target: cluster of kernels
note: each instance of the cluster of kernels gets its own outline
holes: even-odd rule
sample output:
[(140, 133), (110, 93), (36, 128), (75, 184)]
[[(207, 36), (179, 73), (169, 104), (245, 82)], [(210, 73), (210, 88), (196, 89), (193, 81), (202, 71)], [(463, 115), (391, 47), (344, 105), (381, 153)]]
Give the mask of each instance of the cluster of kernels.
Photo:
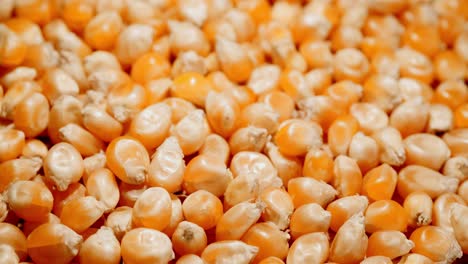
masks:
[(338, 0), (0, 0), (0, 263), (79, 263), (128, 264), (147, 263), (210, 264), (395, 263), (452, 263), (468, 253), (468, 4), (467, 0)]

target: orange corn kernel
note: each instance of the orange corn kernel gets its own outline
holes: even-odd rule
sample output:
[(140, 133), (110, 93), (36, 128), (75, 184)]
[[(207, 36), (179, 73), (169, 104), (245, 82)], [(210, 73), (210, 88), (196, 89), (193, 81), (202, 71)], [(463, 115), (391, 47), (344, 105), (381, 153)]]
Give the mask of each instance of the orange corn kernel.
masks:
[(113, 173), (109, 169), (105, 168), (101, 168), (92, 172), (89, 176), (85, 184), (86, 186), (87, 194), (94, 197), (101, 202), (105, 209), (105, 212), (109, 212), (114, 209), (117, 205), (120, 198), (120, 194), (116, 179)]
[(59, 191), (63, 191), (67, 189), (70, 184), (78, 182), (81, 178), (83, 174), (84, 170), (84, 166), (83, 159), (81, 155), (75, 147), (67, 143), (63, 142), (55, 145), (50, 149), (44, 161), (44, 170), (46, 179), (50, 180)]
[(134, 184), (140, 184), (145, 182), (148, 169), (150, 162), (149, 154), (145, 148), (140, 142), (133, 138), (128, 136), (122, 136), (124, 137), (119, 137), (113, 140), (106, 149), (107, 165), (118, 178), (127, 183)]
[(358, 213), (353, 216), (343, 224), (337, 232), (331, 244), (330, 249), (330, 253), (329, 260), (334, 261), (345, 264), (358, 262), (363, 260), (366, 254), (366, 250), (368, 246), (368, 238), (366, 234), (364, 221), (364, 217), (362, 213)]
[(353, 195), (355, 196), (349, 196), (338, 199), (330, 203), (327, 207), (327, 211), (331, 213), (330, 229), (337, 232), (342, 225), (350, 218), (354, 215), (358, 213), (364, 213), (369, 204), (367, 196)]
[(7, 223), (2, 222), (0, 225), (0, 235), (1, 233), (0, 243), (7, 245), (12, 247), (18, 256), (22, 260), (26, 260), (28, 255), (26, 241), (26, 237), (20, 229), (14, 225)]
[(60, 222), (69, 227), (78, 233), (81, 233), (90, 227), (100, 218), (101, 218), (105, 210), (105, 209), (101, 202), (95, 198), (91, 196), (85, 196), (70, 201), (64, 205), (62, 211), (60, 215)]
[(271, 187), (266, 189), (260, 194), (259, 199), (264, 205), (264, 209), (262, 215), (262, 219), (266, 222), (271, 222), (275, 224), (278, 228), (282, 230), (286, 229), (289, 225), (291, 216), (293, 212), (294, 208), (293, 202), (291, 198), (287, 192), (284, 189)]
[(227, 210), (221, 217), (218, 222), (216, 226), (216, 241), (229, 240), (240, 240), (247, 230), (253, 225), (260, 219), (263, 208), (263, 206), (259, 203), (241, 202)]
[(445, 228), (445, 229), (453, 232), (450, 213), (449, 213), (453, 204), (458, 204), (466, 206), (466, 202), (459, 195), (452, 193), (444, 193), (435, 199), (433, 206), (433, 214), (432, 212), (433, 219), (432, 224), (435, 226), (439, 226)]
[(328, 130), (328, 144), (332, 153), (336, 156), (341, 154), (345, 155), (348, 151), (349, 146), (351, 142), (352, 138), (359, 128), (359, 124), (357, 120), (353, 116), (349, 115), (345, 115), (335, 119), (331, 125)]
[(405, 234), (401, 232), (397, 231), (378, 231), (369, 236), (367, 251), (367, 256), (384, 256), (388, 257), (392, 259), (402, 256), (410, 252), (410, 250), (414, 247), (414, 243), (410, 240), (406, 238)]
[(358, 194), (361, 192), (362, 185), (363, 179), (361, 171), (356, 161), (348, 156), (340, 155), (335, 159), (334, 164), (334, 177), (332, 181), (332, 186), (336, 189), (338, 197), (343, 197)]
[(26, 143), (25, 140), (25, 134), (21, 131), (14, 129), (2, 129), (0, 132), (0, 162), (2, 162), (16, 158), (22, 153)]
[(207, 191), (199, 190), (189, 195), (183, 202), (182, 207), (186, 220), (194, 223), (200, 226), (206, 230), (216, 226), (218, 222), (223, 214), (223, 206), (219, 198)]
[(0, 163), (0, 169), (2, 172), (3, 177), (0, 177), (0, 191), (3, 192), (8, 186), (10, 184), (15, 181), (22, 180), (26, 181), (31, 179), (36, 176), (42, 165), (42, 161), (38, 158), (17, 158)]
[(297, 208), (291, 216), (290, 225), (289, 226), (292, 238), (295, 240), (309, 233), (318, 232), (327, 232), (330, 226), (331, 219), (332, 217), (331, 213), (323, 209), (320, 205), (314, 203), (310, 203), (301, 206)]
[(135, 115), (130, 125), (128, 130), (128, 134), (133, 137), (145, 146), (149, 151), (159, 146), (163, 143), (164, 139), (168, 136), (171, 125), (171, 114), (172, 116), (171, 108), (167, 105), (163, 103), (159, 103), (148, 106)]
[(289, 234), (280, 230), (274, 223), (270, 222), (265, 222), (263, 223), (258, 223), (252, 226), (242, 237), (242, 241), (249, 245), (253, 246), (258, 247), (258, 252), (253, 261), (258, 262), (263, 259), (267, 257), (273, 256), (282, 259), (286, 258), (289, 248)]
[(396, 202), (392, 200), (380, 200), (374, 202), (370, 204), (366, 210), (365, 214), (366, 226), (366, 232), (371, 233), (384, 230), (394, 230), (404, 232), (406, 231), (408, 223), (408, 217), (407, 213), (401, 205)]
[(79, 258), (81, 262), (92, 263), (117, 263), (121, 260), (120, 249), (120, 244), (111, 229), (106, 227), (101, 227), (96, 233), (88, 237), (83, 243), (80, 249)]
[(141, 84), (145, 84), (152, 80), (162, 78), (169, 76), (171, 66), (167, 59), (155, 52), (150, 52), (142, 55), (133, 63), (131, 71), (131, 76), (134, 81)]
[(322, 146), (322, 129), (316, 122), (297, 119), (292, 119), (281, 123), (275, 136), (275, 140), (276, 144), (281, 152), (286, 155), (297, 156), (304, 156), (310, 149)]
[(118, 36), (123, 26), (123, 22), (122, 19), (117, 12), (110, 11), (101, 13), (90, 19), (84, 28), (84, 39), (88, 45), (92, 48), (100, 50), (108, 50), (112, 49), (117, 41)]
[(405, 167), (399, 171), (398, 178), (397, 191), (400, 196), (404, 198), (413, 192), (418, 191), (423, 191), (429, 195), (433, 199), (437, 197), (446, 192), (454, 193), (458, 187), (459, 179), (452, 177), (447, 177), (438, 172), (422, 166), (416, 165), (410, 165)]
[(320, 148), (314, 148), (308, 151), (304, 160), (302, 174), (307, 177), (311, 177), (325, 182), (330, 183), (334, 177), (333, 172), (334, 163), (333, 156), (330, 150), (327, 146), (324, 146)]
[(433, 226), (424, 226), (418, 228), (411, 233), (410, 240), (414, 243), (414, 247), (412, 250), (413, 253), (417, 253), (425, 256), (429, 258), (435, 262), (441, 261), (452, 262), (463, 255), (462, 251), (454, 236), (448, 231), (441, 227)]
[(187, 221), (183, 221), (179, 223), (172, 236), (172, 245), (176, 253), (180, 255), (191, 254), (199, 254), (206, 248), (207, 244), (207, 237), (205, 233), (205, 230), (196, 224)]
[(172, 210), (171, 199), (169, 193), (164, 189), (160, 187), (152, 187), (145, 190), (138, 198), (135, 203), (133, 207), (132, 214), (133, 224), (138, 227), (144, 227), (154, 229), (160, 231), (167, 227), (170, 221)]
[(405, 33), (403, 34), (402, 39), (403, 44), (412, 48), (430, 57), (434, 55), (439, 51), (441, 44), (441, 37), (437, 28), (433, 26), (429, 25), (414, 24), (416, 25), (411, 25), (405, 29)]
[(249, 245), (241, 241), (235, 240), (224, 241), (216, 242), (209, 244), (202, 253), (201, 257), (205, 263), (210, 264), (214, 264), (220, 261), (230, 261), (235, 257), (238, 262), (245, 263), (250, 263), (255, 257), (259, 250), (257, 247)]
[[(172, 244), (170, 238), (160, 231), (148, 228), (135, 228), (125, 234), (121, 242), (121, 254), (124, 262), (130, 264), (135, 264), (145, 262), (154, 262), (167, 263), (174, 259), (175, 255), (172, 249)], [(158, 251), (153, 249), (158, 248)]]
[(206, 190), (219, 197), (224, 194), (228, 185), (232, 180), (233, 177), (230, 171), (228, 170), (224, 161), (216, 157), (205, 155), (198, 155), (188, 163), (184, 173), (183, 188), (188, 193), (193, 193), (199, 190)]
[(11, 210), (18, 216), (28, 221), (39, 222), (46, 219), (51, 211), (53, 206), (53, 198), (52, 194), (46, 186), (40, 183), (29, 181), (15, 181), (6, 189), (5, 198), (8, 203)]
[(75, 256), (77, 256), (82, 244), (83, 238), (74, 231), (65, 225), (57, 223), (56, 224), (48, 223), (40, 226), (33, 231), (27, 238), (27, 245), (28, 253), (34, 263), (49, 263), (51, 255), (54, 256), (54, 260), (64, 263), (71, 262)]
[(85, 28), (88, 23), (92, 19), (95, 14), (94, 6), (86, 1), (76, 0), (72, 0), (65, 3), (63, 7), (62, 13), (62, 17), (69, 28), (72, 30), (80, 32)]
[(383, 164), (368, 171), (363, 178), (363, 182), (362, 187), (361, 194), (367, 196), (371, 201), (384, 200), (390, 200), (393, 196), (394, 192), (396, 188), (398, 178), (397, 173), (392, 167), (387, 164)]
[(310, 203), (317, 203), (323, 207), (330, 203), (334, 199), (337, 194), (337, 192), (332, 186), (309, 177), (300, 177), (292, 179), (288, 182), (288, 192), (292, 199), (293, 199), (294, 207), (297, 208), (302, 205)]

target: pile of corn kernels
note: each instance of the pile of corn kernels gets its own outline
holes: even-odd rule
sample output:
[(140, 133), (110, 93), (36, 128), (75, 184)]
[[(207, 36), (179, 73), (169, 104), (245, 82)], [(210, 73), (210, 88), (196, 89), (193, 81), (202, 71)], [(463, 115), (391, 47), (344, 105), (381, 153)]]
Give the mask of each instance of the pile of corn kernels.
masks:
[(0, 0), (0, 264), (63, 264), (72, 263), (95, 264), (285, 264), (393, 264), (468, 263), (468, 0), (107, 0)]

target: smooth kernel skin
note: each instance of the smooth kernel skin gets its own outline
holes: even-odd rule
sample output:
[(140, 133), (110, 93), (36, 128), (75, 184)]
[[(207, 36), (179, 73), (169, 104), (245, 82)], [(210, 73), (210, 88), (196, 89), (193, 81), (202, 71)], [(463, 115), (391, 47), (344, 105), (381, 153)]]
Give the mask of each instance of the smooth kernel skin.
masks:
[(232, 173), (227, 168), (224, 162), (216, 157), (213, 157), (205, 155), (199, 155), (189, 162), (185, 170), (183, 182), (183, 189), (189, 193), (195, 192), (199, 190), (205, 190), (219, 197), (224, 194), (229, 184), (233, 178)]
[(153, 229), (145, 228), (135, 228), (125, 234), (121, 242), (121, 252), (123, 261), (128, 264), (149, 263), (167, 263), (176, 257), (171, 247), (171, 240), (165, 234)]
[(83, 184), (79, 183), (73, 183), (69, 185), (69, 186), (65, 191), (53, 190), (52, 191), (54, 198), (54, 202), (53, 213), (59, 217), (63, 209), (63, 206), (70, 201), (80, 198), (85, 196), (86, 192), (86, 188)]
[(246, 232), (242, 238), (242, 241), (252, 246), (258, 247), (259, 251), (252, 262), (258, 262), (263, 259), (270, 256), (274, 256), (282, 259), (286, 258), (289, 248), (288, 242), (290, 237), (287, 233), (280, 230), (274, 223), (270, 222), (266, 222), (262, 223), (258, 223), (254, 225)]
[(361, 260), (360, 264), (391, 264), (393, 263), (391, 259), (387, 257), (383, 256), (369, 256), (371, 257), (366, 257), (362, 262)]
[(450, 218), (451, 218), (450, 213), (447, 213), (447, 211), (450, 212), (451, 208), (454, 204), (458, 204), (466, 206), (465, 200), (456, 194), (452, 193), (444, 193), (435, 200), (433, 206), (433, 225), (442, 227), (449, 231), (453, 231)]
[(235, 240), (228, 240), (226, 241), (215, 242), (208, 245), (202, 253), (201, 257), (206, 264), (215, 264), (221, 262), (230, 262), (233, 258), (240, 263), (249, 263), (253, 260), (259, 249), (255, 246), (251, 246), (241, 241)]
[(83, 174), (84, 170), (84, 166), (83, 159), (81, 155), (75, 147), (67, 143), (63, 142), (54, 145), (48, 152), (45, 158), (44, 163), (44, 170), (46, 179), (51, 180), (59, 191), (65, 191), (70, 184), (78, 182), (81, 178)]
[(277, 112), (269, 105), (265, 103), (258, 102), (249, 105), (243, 108), (240, 115), (239, 122), (239, 127), (257, 126), (255, 127), (263, 128), (267, 130), (270, 135), (274, 133), (279, 129), (278, 124), (279, 116)]
[(190, 112), (184, 117), (175, 125), (171, 127), (170, 132), (170, 136), (175, 136), (178, 140), (181, 147), (183, 151), (184, 155), (188, 155), (193, 154), (199, 150), (202, 146), (206, 137), (210, 134), (210, 128), (208, 122), (206, 118), (206, 114), (200, 109), (195, 110)]
[(364, 213), (369, 203), (367, 196), (360, 196), (356, 195), (354, 196), (349, 196), (338, 199), (332, 202), (327, 206), (326, 210), (331, 213), (330, 229), (337, 232), (342, 225), (350, 218), (354, 215), (358, 213)]
[(171, 124), (171, 119), (172, 111), (168, 105), (161, 103), (157, 103), (149, 106), (145, 108), (134, 117), (131, 123), (128, 131), (129, 135), (133, 137), (143, 144), (149, 151), (161, 145), (164, 140), (168, 135)]
[(313, 232), (300, 237), (292, 244), (287, 256), (286, 262), (287, 264), (300, 263), (324, 263), (327, 259), (329, 255), (329, 249), (330, 245), (328, 235), (322, 232)]
[(269, 138), (268, 131), (264, 128), (259, 128), (255, 126), (247, 126), (249, 127), (240, 128), (235, 131), (229, 139), (230, 152), (234, 155), (239, 152), (244, 151), (249, 151), (260, 152), (266, 145)]
[(288, 183), (288, 192), (292, 199), (294, 204), (294, 207), (297, 208), (302, 205), (310, 203), (317, 203), (323, 207), (324, 207), (332, 201), (333, 201), (338, 192), (331, 186), (323, 182), (318, 181), (312, 178), (306, 177), (300, 177), (292, 179)]
[(127, 136), (123, 136), (115, 139), (110, 143), (106, 150), (107, 165), (118, 178), (124, 182), (131, 184), (140, 184), (145, 182), (147, 170), (150, 163), (149, 155), (143, 144), (131, 137)]
[(5, 197), (11, 210), (18, 216), (28, 221), (38, 222), (43, 221), (47, 218), (52, 209), (54, 198), (48, 188), (43, 184), (31, 181), (16, 181), (9, 186), (5, 193)]
[(80, 249), (79, 257), (80, 263), (93, 264), (116, 264), (120, 263), (121, 255), (121, 251), (119, 242), (110, 228), (106, 227), (101, 227), (96, 233), (88, 237), (83, 243)]
[(230, 96), (224, 93), (219, 93), (209, 92), (206, 98), (205, 107), (207, 115), (207, 119), (213, 129), (213, 131), (227, 139), (236, 129), (239, 123), (240, 112), (240, 108), (237, 102)]
[(276, 257), (274, 257), (270, 256), (270, 257), (265, 258), (258, 263), (260, 264), (284, 264), (284, 261)]
[(26, 260), (28, 255), (27, 251), (26, 238), (25, 234), (19, 228), (14, 225), (7, 223), (2, 222), (0, 225), (0, 244), (8, 245), (12, 247), (17, 255), (22, 260)]
[(180, 255), (193, 254), (200, 254), (207, 245), (207, 237), (204, 229), (196, 224), (187, 221), (183, 221), (179, 223), (172, 236), (172, 245), (176, 253)]
[(331, 182), (333, 177), (333, 171), (334, 163), (333, 156), (329, 148), (324, 147), (323, 148), (311, 149), (306, 155), (303, 164), (302, 170), (302, 174), (307, 177), (312, 177), (318, 180), (323, 181), (327, 183)]
[(450, 156), (450, 150), (446, 143), (440, 138), (436, 136), (429, 134), (423, 133), (411, 135), (404, 139), (403, 143), (405, 147), (406, 153), (406, 164), (414, 164), (424, 166), (435, 170), (439, 170), (445, 162)]
[(438, 172), (422, 166), (416, 165), (409, 165), (400, 170), (398, 176), (397, 191), (400, 196), (404, 198), (408, 196), (411, 193), (417, 191), (423, 191), (429, 195), (432, 199), (436, 198), (446, 192), (455, 192), (457, 188), (459, 183), (459, 179), (454, 177), (445, 176)]
[(450, 218), (450, 222), (452, 226), (453, 231), (458, 242), (461, 247), (464, 254), (467, 254), (468, 250), (468, 239), (467, 224), (465, 220), (468, 215), (468, 207), (461, 204), (453, 204), (449, 210)]
[(122, 134), (123, 128), (122, 124), (119, 122), (103, 109), (102, 109), (97, 106), (88, 104), (82, 111), (83, 126), (92, 133), (98, 138), (105, 142), (109, 142), (118, 137)]
[(433, 208), (433, 201), (430, 196), (426, 193), (422, 191), (417, 191), (408, 195), (403, 202), (403, 206), (406, 211), (408, 215), (409, 222), (409, 226), (414, 227), (422, 226), (431, 224), (432, 220)]
[(92, 48), (100, 50), (108, 50), (112, 48), (117, 40), (119, 33), (122, 28), (123, 24), (121, 17), (116, 12), (110, 11), (101, 13), (90, 19), (86, 26), (84, 28), (84, 39), (88, 45)]
[(437, 262), (442, 261), (440, 262), (452, 263), (456, 259), (461, 257), (463, 253), (459, 245), (451, 233), (441, 227), (433, 226), (423, 226), (413, 231), (409, 239), (414, 243), (414, 247), (412, 250), (413, 253), (417, 253), (425, 256), (431, 259), (432, 261)]
[(344, 155), (347, 154), (349, 146), (351, 142), (353, 136), (358, 132), (359, 128), (359, 123), (357, 119), (350, 115), (346, 115), (336, 118), (331, 125), (328, 130), (328, 144), (330, 147), (330, 149), (335, 156), (342, 154)]
[(221, 217), (218, 222), (216, 226), (216, 241), (231, 240), (239, 240), (251, 226), (255, 224), (260, 218), (262, 213), (263, 207), (261, 204), (257, 204), (248, 202), (241, 202), (227, 210)]
[(387, 164), (383, 164), (379, 166), (372, 169), (365, 174), (362, 185), (361, 194), (367, 196), (371, 201), (382, 200), (388, 200), (392, 198), (396, 188), (398, 178), (397, 173), (392, 167)]
[(37, 228), (28, 236), (27, 241), (28, 254), (35, 263), (42, 264), (50, 263), (57, 264), (66, 264), (71, 262), (73, 258), (77, 255), (81, 246), (83, 239), (82, 237), (66, 226), (62, 224), (56, 224), (48, 223), (42, 225)]
[(109, 212), (114, 209), (117, 205), (120, 198), (120, 194), (116, 179), (113, 173), (109, 169), (105, 168), (101, 168), (92, 172), (85, 183), (88, 195), (95, 197), (98, 201), (102, 202), (106, 212)]
[(171, 94), (175, 97), (181, 98), (186, 100), (196, 105), (201, 107), (205, 106), (205, 102), (209, 91), (213, 89), (210, 81), (202, 75), (198, 73), (194, 72), (188, 72), (177, 76), (172, 84), (171, 89)]
[(309, 203), (301, 206), (297, 208), (291, 216), (290, 225), (289, 226), (292, 238), (295, 239), (312, 232), (327, 232), (330, 226), (331, 219), (332, 217), (331, 213), (325, 210), (317, 204), (313, 203)]
[(356, 160), (357, 163), (362, 173), (364, 173), (375, 167), (379, 164), (379, 148), (377, 143), (372, 137), (364, 135), (362, 132), (358, 132), (352, 137), (349, 147), (348, 154), (352, 159)]
[(353, 216), (343, 224), (337, 232), (331, 244), (330, 249), (330, 255), (329, 260), (345, 264), (350, 263), (355, 263), (363, 260), (366, 254), (366, 250), (368, 246), (368, 238), (365, 231), (364, 217), (362, 213), (358, 213)]
[(398, 231), (378, 231), (369, 236), (367, 251), (367, 256), (385, 256), (394, 259), (410, 252), (410, 250), (414, 247), (414, 243), (406, 238), (405, 234)]
[(170, 196), (168, 192), (164, 189), (160, 187), (152, 187), (147, 189), (139, 196), (134, 205), (132, 213), (133, 224), (138, 227), (150, 228), (161, 231), (169, 225), (170, 220), (172, 212), (172, 205)]
[(91, 156), (98, 153), (104, 149), (104, 143), (99, 139), (82, 127), (76, 124), (71, 123), (59, 129), (59, 138), (65, 142), (72, 144), (80, 153), (82, 156), (86, 157)]
[(167, 137), (164, 141), (157, 149), (155, 153), (153, 154), (147, 177), (147, 185), (154, 187), (162, 187), (171, 193), (179, 191), (182, 187), (183, 180), (185, 169), (185, 162), (183, 153), (177, 140), (175, 137)]
[(265, 207), (262, 215), (262, 219), (266, 222), (271, 222), (275, 224), (282, 230), (286, 229), (289, 225), (291, 216), (293, 212), (294, 208), (293, 202), (286, 190), (279, 188), (268, 187), (260, 194), (259, 199)]
[(22, 156), (31, 158), (36, 157), (43, 159), (47, 156), (48, 149), (47, 145), (43, 142), (39, 140), (35, 139), (31, 139), (26, 141), (24, 146), (23, 146), (21, 154)]
[(408, 216), (406, 212), (402, 206), (396, 202), (392, 200), (380, 200), (370, 204), (366, 210), (365, 214), (366, 228), (366, 232), (371, 233), (383, 230), (394, 230), (402, 232), (406, 231), (408, 223)]
[[(0, 14), (0, 102), (0, 263), (104, 263), (163, 263), (220, 264), (275, 263), (382, 264), (451, 263), (467, 252), (466, 217), (468, 198), (468, 130), (467, 85), (468, 35), (463, 32), (468, 6), (464, 0), (396, 0), (354, 1), (180, 0), (2, 0)], [(35, 202), (25, 199), (37, 195)]]
[(136, 60), (132, 66), (131, 72), (131, 76), (133, 80), (139, 83), (144, 84), (148, 83), (151, 80), (167, 77), (169, 75), (171, 66), (167, 59), (155, 52), (150, 52), (141, 56)]
[(176, 264), (203, 264), (205, 263), (202, 258), (197, 255), (193, 254), (188, 254), (181, 257), (177, 260)]
[(284, 122), (279, 126), (278, 131), (275, 136), (275, 141), (281, 152), (286, 155), (295, 156), (302, 156), (306, 154), (311, 148), (318, 147), (322, 146), (322, 130), (320, 126), (316, 123), (297, 119), (296, 120), (292, 119)]
[(25, 140), (25, 134), (19, 130), (13, 129), (4, 129), (0, 131), (0, 162), (2, 162), (16, 158), (21, 154), (26, 143)]
[(332, 186), (336, 189), (339, 198), (343, 197), (358, 194), (360, 193), (362, 186), (362, 182), (363, 180), (361, 171), (356, 161), (349, 157), (344, 155), (340, 155), (335, 159), (334, 164), (334, 177), (332, 181)]
[(458, 189), (457, 194), (461, 197), (468, 203), (468, 181), (466, 180), (462, 183), (461, 183)]
[(449, 148), (452, 156), (466, 156), (467, 152), (466, 147), (468, 143), (468, 129), (455, 129), (445, 133), (442, 137), (442, 138), (445, 142)]
[(132, 208), (125, 206), (121, 206), (116, 208), (109, 214), (107, 216), (106, 220), (104, 224), (107, 227), (111, 228), (116, 238), (120, 241), (125, 234), (127, 232), (133, 229), (132, 218)]
[(23, 100), (15, 107), (13, 115), (14, 116), (13, 120), (16, 128), (24, 132), (25, 136), (29, 138), (35, 137), (42, 133), (47, 127), (49, 123), (49, 104), (46, 97), (40, 93), (34, 93), (29, 96)]
[(214, 195), (207, 191), (199, 190), (189, 195), (183, 202), (182, 207), (186, 220), (194, 223), (200, 226), (206, 230), (216, 226), (221, 217), (223, 213), (223, 207), (220, 199)]
[(0, 246), (0, 261), (2, 261), (2, 263), (19, 263), (20, 259), (19, 258), (15, 253), (14, 249), (11, 246), (3, 244), (1, 245)]
[(91, 196), (84, 196), (86, 197), (81, 197), (64, 204), (60, 217), (61, 222), (69, 227), (78, 233), (81, 233), (93, 225), (103, 214), (105, 210), (104, 206), (97, 200)]

